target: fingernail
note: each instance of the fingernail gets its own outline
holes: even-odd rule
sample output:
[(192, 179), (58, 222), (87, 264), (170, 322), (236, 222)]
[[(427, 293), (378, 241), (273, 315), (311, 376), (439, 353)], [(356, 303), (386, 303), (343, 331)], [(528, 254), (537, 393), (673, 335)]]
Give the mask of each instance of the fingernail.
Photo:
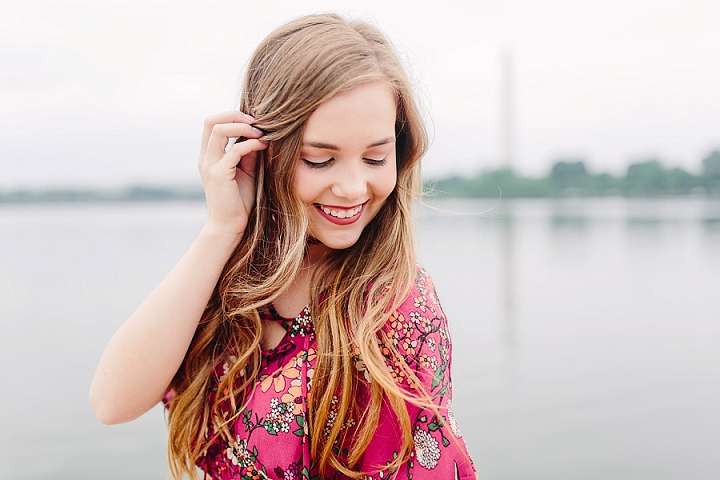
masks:
[(255, 118), (253, 116), (246, 114), (244, 114), (247, 120), (251, 121), (251, 122), (255, 121)]
[(264, 144), (269, 144), (270, 142), (269, 140), (261, 139), (259, 139), (259, 143), (260, 142)]
[(258, 134), (259, 135), (263, 135), (264, 133), (263, 131), (256, 127), (252, 127), (254, 132)]

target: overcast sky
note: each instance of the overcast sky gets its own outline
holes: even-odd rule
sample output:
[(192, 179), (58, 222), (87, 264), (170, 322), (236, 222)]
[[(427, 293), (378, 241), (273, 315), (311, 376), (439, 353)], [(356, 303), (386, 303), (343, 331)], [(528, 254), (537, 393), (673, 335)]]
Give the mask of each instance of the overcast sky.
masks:
[(591, 170), (622, 173), (629, 162), (658, 157), (668, 166), (681, 166), (696, 173), (709, 150), (720, 148), (720, 2), (716, 0), (605, 0), (596, 3), (573, 0), (464, 0), (424, 1), (365, 0), (349, 1), (316, 0), (210, 1), (2, 1), (0, 9), (0, 188), (43, 186), (121, 186), (133, 183), (198, 184), (195, 162), (202, 119), (211, 114), (234, 107), (243, 67), (253, 49), (273, 28), (296, 16), (317, 11), (336, 11), (375, 22), (390, 36), (410, 67), (435, 140), (424, 165), (426, 177), (472, 172), (501, 165), (501, 59), (504, 52), (512, 52), (515, 141), (514, 167), (524, 173), (545, 175), (556, 158), (585, 158)]

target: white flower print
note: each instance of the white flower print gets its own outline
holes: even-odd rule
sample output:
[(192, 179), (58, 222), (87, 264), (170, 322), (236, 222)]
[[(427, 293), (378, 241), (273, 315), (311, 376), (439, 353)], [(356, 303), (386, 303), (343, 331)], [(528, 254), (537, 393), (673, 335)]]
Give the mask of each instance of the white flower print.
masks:
[(226, 455), (233, 465), (237, 465), (241, 467), (247, 467), (253, 464), (250, 458), (250, 453), (247, 449), (247, 444), (245, 439), (243, 439), (238, 435), (236, 438), (235, 442), (229, 443), (226, 449)]
[(271, 411), (267, 415), (264, 424), (265, 429), (272, 434), (276, 434), (279, 432), (288, 433), (290, 429), (290, 423), (295, 419), (293, 412), (294, 404), (279, 401), (278, 398), (272, 398), (270, 402)]
[(372, 383), (372, 379), (370, 375), (366, 365), (363, 358), (358, 349), (355, 353), (352, 358), (355, 368), (358, 372), (362, 373), (364, 378), (367, 383)]
[(415, 450), (415, 455), (419, 464), (427, 469), (432, 469), (436, 467), (440, 458), (440, 451), (438, 442), (427, 432), (426, 432), (418, 428), (413, 438)]
[(301, 313), (296, 317), (290, 328), (288, 332), (290, 337), (294, 337), (298, 335), (304, 337), (309, 334), (311, 339), (314, 338), (314, 332), (312, 324), (312, 319), (309, 310), (306, 306)]
[(451, 400), (449, 397), (446, 404), (447, 410), (447, 422), (453, 434), (458, 438), (462, 437), (461, 433), (456, 422)]
[(222, 369), (223, 367), (223, 373), (219, 380), (219, 383), (223, 381), (227, 376), (229, 372), (233, 365), (234, 366), (237, 361), (237, 357), (235, 355), (231, 355), (226, 359), (228, 360), (223, 363)]
[(329, 436), (334, 425), (337, 415), (337, 405), (339, 402), (338, 396), (333, 396), (331, 402), (330, 412), (329, 413), (324, 430), (325, 436)]

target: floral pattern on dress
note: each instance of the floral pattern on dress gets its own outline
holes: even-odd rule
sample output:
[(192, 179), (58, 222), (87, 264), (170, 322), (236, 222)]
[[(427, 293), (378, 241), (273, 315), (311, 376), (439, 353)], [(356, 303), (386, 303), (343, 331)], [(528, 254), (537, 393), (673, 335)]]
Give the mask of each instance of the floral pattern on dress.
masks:
[[(396, 472), (386, 469), (399, 452), (398, 424), (387, 402), (382, 405), (377, 432), (356, 468), (368, 473), (366, 480), (376, 480), (393, 478), (423, 480), (441, 478), (476, 479), (475, 470), (462, 439), (452, 410), (451, 361), (451, 342), (446, 319), (438, 301), (432, 281), (425, 271), (418, 267), (413, 287), (403, 303), (390, 316), (378, 338), (378, 343), (387, 363), (388, 370), (398, 384), (409, 392), (426, 391), (437, 408), (431, 410), (406, 403), (412, 424), (413, 448), (410, 459)], [(263, 315), (263, 319), (277, 321), (288, 331), (277, 347), (263, 353), (258, 379), (247, 405), (229, 426), (234, 437), (231, 443), (222, 436), (215, 436), (212, 424), (208, 424), (209, 438), (215, 437), (196, 464), (205, 472), (205, 479), (233, 480), (250, 479), (318, 480), (343, 478), (338, 472), (328, 471), (321, 477), (309, 456), (309, 435), (307, 421), (307, 396), (310, 390), (317, 359), (315, 335), (311, 316), (307, 307), (294, 319), (283, 318), (271, 307)], [(209, 401), (213, 401), (218, 385), (237, 360), (229, 354), (216, 368), (214, 384)], [(358, 348), (351, 353), (356, 373), (365, 385), (372, 381)], [(352, 417), (344, 420), (343, 428), (351, 438), (356, 425)], [(328, 433), (337, 420), (332, 409), (325, 429)], [(223, 407), (225, 418), (232, 414), (229, 402)]]

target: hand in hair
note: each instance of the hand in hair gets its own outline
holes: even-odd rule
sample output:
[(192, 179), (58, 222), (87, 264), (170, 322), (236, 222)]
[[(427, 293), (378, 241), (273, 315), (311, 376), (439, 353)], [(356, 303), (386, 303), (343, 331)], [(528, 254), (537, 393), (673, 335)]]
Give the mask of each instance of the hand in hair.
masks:
[[(218, 114), (206, 120), (202, 138), (201, 154), (198, 164), (206, 194), (208, 206), (208, 222), (188, 251), (163, 281), (129, 318), (110, 340), (99, 363), (90, 391), (90, 402), (99, 419), (106, 424), (121, 423), (135, 419), (158, 403), (181, 365), (208, 301), (225, 265), (242, 238), (255, 197), (255, 168), (258, 152), (266, 148), (267, 144), (257, 140), (263, 133), (249, 125), (252, 120), (239, 111)], [(225, 151), (230, 138), (241, 136), (249, 138)]]
[[(208, 205), (208, 225), (220, 231), (237, 237), (238, 242), (242, 236), (255, 200), (255, 176), (257, 157), (257, 152), (266, 148), (268, 143), (257, 139), (264, 135), (262, 131), (249, 124), (255, 119), (238, 111), (228, 111), (209, 117), (205, 120), (198, 165)], [(227, 149), (230, 138), (245, 136), (246, 140), (235, 144)]]

